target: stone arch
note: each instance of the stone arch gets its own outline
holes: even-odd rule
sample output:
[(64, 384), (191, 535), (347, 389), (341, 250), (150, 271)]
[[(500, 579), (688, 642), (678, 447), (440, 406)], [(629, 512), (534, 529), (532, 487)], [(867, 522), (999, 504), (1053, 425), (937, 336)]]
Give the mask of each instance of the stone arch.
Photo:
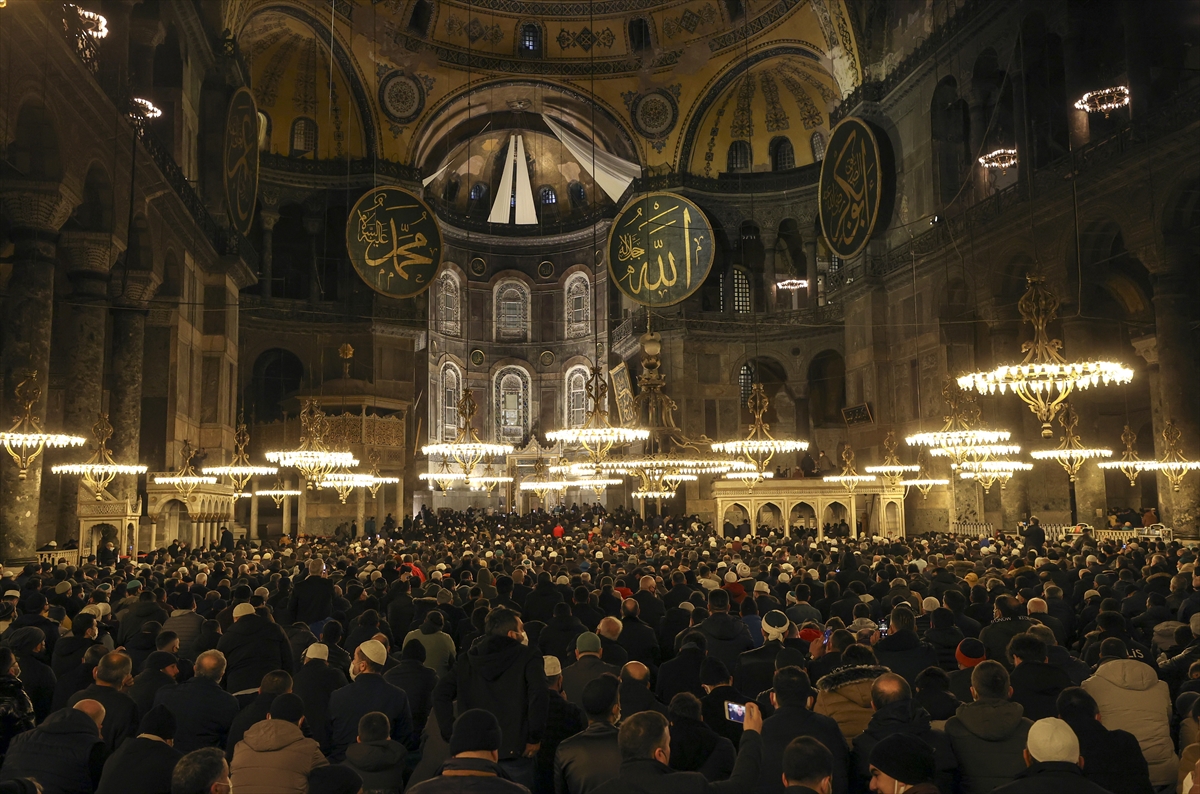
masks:
[(249, 391), (245, 401), (249, 404), (255, 423), (269, 422), (282, 418), (282, 403), (285, 398), (299, 389), (305, 378), (305, 369), (301, 358), (291, 351), (281, 347), (276, 347), (264, 351), (258, 355), (252, 368)]
[(789, 526), (798, 526), (806, 528), (810, 528), (814, 526), (817, 518), (815, 506), (805, 501), (801, 501), (793, 505), (789, 512)]
[(964, 177), (970, 170), (970, 151), (969, 115), (966, 101), (960, 97), (957, 82), (953, 76), (947, 76), (940, 81), (934, 91), (929, 110), (934, 188), (938, 207), (944, 209), (957, 200), (962, 192)]
[(810, 416), (813, 427), (828, 427), (845, 425), (840, 410), (846, 406), (846, 372), (844, 359), (840, 353), (834, 350), (828, 349), (815, 355), (809, 365), (807, 374)]
[(750, 513), (747, 507), (739, 503), (734, 503), (727, 506), (721, 521), (731, 523), (735, 527), (739, 526), (743, 520), (749, 520)]
[(22, 104), (17, 114), (11, 141), (7, 142), (6, 170), (20, 177), (43, 181), (59, 181), (64, 175), (63, 151), (60, 144), (57, 124), (53, 114), (41, 100), (30, 98)]
[(765, 529), (780, 529), (784, 526), (782, 509), (775, 503), (770, 501), (762, 503), (759, 507), (757, 513), (756, 528), (760, 533)]
[(80, 203), (73, 211), (69, 224), (81, 230), (95, 232), (112, 232), (114, 225), (113, 187), (109, 172), (100, 161), (92, 161), (87, 170)]

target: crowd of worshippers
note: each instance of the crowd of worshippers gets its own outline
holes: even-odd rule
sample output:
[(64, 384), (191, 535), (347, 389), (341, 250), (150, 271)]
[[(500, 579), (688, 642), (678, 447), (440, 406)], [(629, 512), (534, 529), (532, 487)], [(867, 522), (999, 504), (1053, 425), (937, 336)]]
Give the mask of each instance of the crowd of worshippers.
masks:
[(1200, 581), (1196, 550), (1180, 542), (1049, 544), (1041, 528), (980, 540), (936, 534), (900, 539), (724, 538), (693, 518), (627, 524), (590, 510), (554, 516), (430, 515), (405, 524), (402, 537), (190, 549), (177, 545), (111, 564), (34, 564), (0, 569), (0, 791), (57, 794), (355, 794), (532, 792), (536, 794), (859, 794), (1167, 794), (1200, 794)]

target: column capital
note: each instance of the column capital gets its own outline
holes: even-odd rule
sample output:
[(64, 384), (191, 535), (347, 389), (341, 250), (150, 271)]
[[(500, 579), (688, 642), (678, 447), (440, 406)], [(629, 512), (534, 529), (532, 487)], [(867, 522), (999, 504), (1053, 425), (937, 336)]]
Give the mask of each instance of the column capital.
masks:
[(113, 272), (109, 280), (108, 295), (115, 304), (123, 307), (145, 309), (148, 303), (154, 296), (162, 282), (162, 276), (152, 271), (121, 269)]
[(1148, 365), (1157, 366), (1158, 362), (1157, 339), (1157, 335), (1153, 334), (1132, 339), (1131, 342), (1137, 355), (1144, 359)]
[(22, 234), (48, 238), (57, 235), (72, 211), (80, 202), (80, 198), (61, 181), (46, 181), (19, 179), (2, 179), (0, 183), (0, 205), (18, 237)]
[(137, 45), (154, 48), (161, 44), (165, 40), (166, 29), (161, 20), (144, 17), (139, 17), (130, 19), (129, 28), (130, 39)]
[(106, 278), (112, 266), (124, 248), (124, 243), (113, 234), (105, 232), (95, 232), (69, 229), (59, 234), (58, 251), (66, 266), (68, 274), (90, 274)]
[(272, 231), (277, 222), (281, 217), (279, 212), (265, 209), (260, 209), (260, 220), (262, 228), (266, 231)]

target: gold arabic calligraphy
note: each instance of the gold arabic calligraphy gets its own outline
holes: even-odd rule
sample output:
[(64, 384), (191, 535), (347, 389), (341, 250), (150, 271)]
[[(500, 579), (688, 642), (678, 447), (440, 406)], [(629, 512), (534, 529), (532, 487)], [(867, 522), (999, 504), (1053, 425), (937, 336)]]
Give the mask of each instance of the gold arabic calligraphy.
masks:
[[(377, 283), (386, 290), (394, 276), (420, 284), (427, 282), (429, 274), (421, 271), (410, 275), (409, 268), (433, 265), (434, 261), (428, 239), (425, 234), (412, 228), (430, 219), (428, 213), (418, 204), (413, 203), (385, 206), (387, 195), (383, 192), (378, 192), (369, 208), (357, 211), (359, 224), (358, 239), (366, 244), (364, 258), (367, 265), (374, 268), (381, 268), (376, 275)], [(408, 209), (421, 209), (421, 215), (408, 222), (397, 223), (395, 212)], [(382, 267), (389, 264), (391, 269)]]
[[(630, 263), (619, 280), (625, 281), (631, 294), (640, 295), (643, 291), (665, 297), (678, 282), (679, 274), (676, 252), (677, 241), (663, 239), (671, 234), (678, 235), (681, 229), (671, 229), (682, 219), (682, 231), (684, 267), (684, 289), (690, 289), (693, 277), (693, 255), (699, 261), (707, 234), (692, 235), (692, 216), (690, 207), (678, 203), (664, 210), (660, 201), (654, 201), (651, 210), (654, 214), (644, 219), (644, 206), (639, 206), (629, 219), (621, 225), (621, 231), (617, 236), (618, 244), (617, 261)], [(645, 258), (646, 250), (641, 240), (644, 231), (652, 249), (659, 252), (654, 259)], [(653, 268), (657, 265), (657, 276), (653, 277)], [(665, 247), (666, 258), (662, 252)], [(641, 260), (639, 270), (637, 261)]]
[(873, 148), (865, 135), (860, 135), (858, 130), (852, 130), (843, 146), (837, 152), (831, 180), (823, 185), (823, 214), (827, 214), (826, 232), (837, 253), (849, 254), (861, 247), (864, 235), (869, 234), (873, 221), (878, 164), (873, 155)]

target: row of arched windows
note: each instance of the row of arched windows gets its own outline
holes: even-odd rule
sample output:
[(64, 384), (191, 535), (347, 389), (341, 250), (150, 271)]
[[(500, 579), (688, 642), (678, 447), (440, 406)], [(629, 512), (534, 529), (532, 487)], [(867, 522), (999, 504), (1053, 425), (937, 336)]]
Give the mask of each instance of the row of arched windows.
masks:
[[(506, 341), (529, 341), (531, 293), (524, 282), (514, 279), (499, 282), (493, 289), (494, 309), (494, 339)], [(578, 272), (569, 277), (564, 286), (564, 325), (566, 338), (586, 337), (591, 331), (592, 311), (591, 283), (586, 273)], [(448, 336), (462, 335), (461, 310), (461, 287), (458, 277), (453, 272), (445, 272), (438, 278), (435, 297), (437, 327), (439, 332)]]
[[(530, 430), (530, 407), (531, 381), (529, 373), (520, 366), (506, 366), (494, 374), (492, 385), (496, 440), (512, 443), (520, 442)], [(438, 390), (441, 403), (437, 407), (440, 424), (440, 436), (442, 440), (454, 440), (459, 430), (459, 419), (457, 405), (462, 396), (463, 373), (456, 363), (446, 362), (440, 368)], [(564, 394), (562, 423), (567, 427), (580, 427), (587, 419), (587, 368), (580, 365), (568, 370), (563, 380)]]
[[(769, 154), (772, 171), (786, 171), (796, 167), (794, 147), (787, 136), (777, 136), (769, 143)], [(730, 143), (727, 153), (727, 172), (749, 172), (753, 165), (753, 154), (750, 141), (736, 140)], [(823, 161), (825, 153), (825, 139), (820, 131), (815, 131), (809, 139), (814, 163)]]
[[(533, 22), (525, 22), (520, 28), (518, 38), (518, 54), (523, 57), (541, 57), (543, 53), (543, 31), (541, 25)], [(648, 52), (653, 49), (653, 39), (651, 27), (647, 19), (640, 17), (628, 21), (627, 30), (630, 53), (636, 53)]]

